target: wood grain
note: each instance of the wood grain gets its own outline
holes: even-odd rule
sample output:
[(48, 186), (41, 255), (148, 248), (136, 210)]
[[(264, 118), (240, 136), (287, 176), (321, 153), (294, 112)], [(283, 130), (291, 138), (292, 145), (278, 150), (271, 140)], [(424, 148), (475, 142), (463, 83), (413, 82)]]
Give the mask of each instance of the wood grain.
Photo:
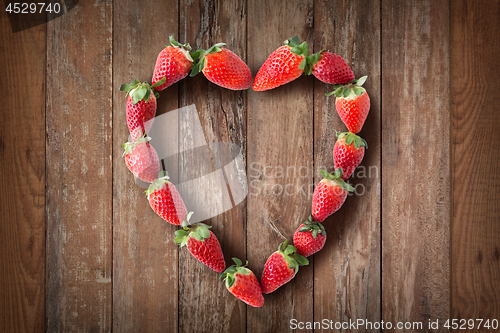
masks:
[(424, 322), (438, 319), (442, 322), (449, 317), (450, 305), (449, 231), (450, 221), (450, 175), (449, 134), (450, 128), (449, 95), (449, 8), (447, 2), (423, 1), (417, 3), (382, 1), (382, 202), (382, 320), (395, 324), (401, 321)]
[[(500, 46), (500, 1), (423, 1), (417, 2), (324, 0), (259, 2), (198, 0), (165, 2), (122, 0), (78, 3), (72, 10), (48, 23), (14, 33), (3, 7), (0, 16), (0, 66), (5, 77), (0, 84), (4, 93), (0, 124), (1, 221), (0, 226), (0, 332), (74, 332), (196, 331), (288, 332), (292, 317), (302, 322), (328, 320), (343, 322), (358, 319), (396, 323), (400, 321), (423, 322), (449, 319), (500, 319), (500, 227), (498, 159), (500, 111), (497, 105)], [(358, 76), (369, 75), (366, 86), (371, 98), (371, 112), (360, 134), (370, 146), (352, 183), (365, 193), (349, 197), (342, 209), (324, 223), (329, 236), (326, 245), (289, 284), (266, 296), (263, 309), (248, 307), (229, 293), (216, 275), (172, 241), (175, 229), (156, 216), (123, 161), (121, 144), (127, 140), (124, 93), (118, 91), (120, 84), (135, 79), (150, 81), (156, 57), (170, 36), (203, 49), (222, 41), (248, 63), (254, 75), (270, 53), (296, 34), (316, 52), (325, 48), (344, 57)], [(334, 99), (323, 94), (333, 88), (307, 76), (269, 92), (233, 92), (213, 85), (200, 74), (164, 90), (158, 100), (158, 115), (195, 103), (206, 142), (229, 142), (241, 146), (248, 177), (248, 198), (232, 210), (208, 220), (221, 243), (228, 266), (232, 256), (248, 260), (259, 280), (266, 260), (310, 213), (311, 197), (320, 167), (332, 168), (333, 131), (345, 128), (335, 112)], [(176, 184), (190, 175), (189, 154), (169, 159), (168, 172)], [(170, 126), (179, 130), (179, 149), (188, 141), (190, 133), (182, 116)], [(205, 161), (212, 172), (218, 165), (212, 150)]]
[(70, 12), (47, 24), (47, 83), (46, 160), (47, 180), (46, 191), (47, 237), (47, 296), (46, 301), (47, 331), (84, 331), (103, 332), (111, 331), (112, 304), (112, 119), (112, 2), (91, 3), (82, 1)]
[(0, 62), (4, 79), (0, 83), (0, 87), (4, 94), (0, 119), (2, 129), (0, 133), (0, 175), (1, 179), (0, 210), (1, 214), (0, 231), (0, 251), (2, 258), (0, 265), (0, 332), (28, 332), (43, 331), (45, 327), (44, 309), (45, 301), (45, 120), (45, 26), (39, 26), (31, 29), (13, 33), (3, 6), (0, 6)]
[(497, 102), (497, 98), (500, 87), (498, 80), (491, 80), (491, 76), (500, 71), (500, 44), (498, 40), (500, 33), (500, 1), (453, 1), (452, 6), (452, 66), (451, 79), (453, 120), (452, 125), (453, 141), (453, 197), (452, 250), (451, 254), (452, 266), (452, 319), (500, 319), (500, 313), (500, 200), (499, 151), (500, 133), (497, 127), (500, 123), (500, 109)]
[[(302, 76), (292, 82), (272, 90), (261, 92), (248, 91), (248, 130), (247, 139), (249, 143), (247, 153), (248, 174), (250, 185), (247, 200), (247, 234), (249, 266), (260, 280), (265, 262), (270, 255), (278, 249), (279, 244), (287, 239), (292, 240), (295, 230), (310, 214), (311, 197), (308, 191), (313, 182), (312, 170), (313, 152), (313, 81), (311, 77)], [(313, 1), (276, 1), (263, 3), (248, 3), (248, 63), (254, 75), (272, 52), (283, 45), (283, 41), (296, 35), (313, 46)], [(248, 309), (247, 324), (247, 332), (291, 332), (290, 320), (313, 321), (313, 294), (312, 285), (313, 261), (310, 267), (301, 267), (295, 279), (271, 294), (265, 296), (265, 305), (260, 309)]]
[[(171, 1), (159, 3), (155, 1), (115, 1), (114, 22), (115, 33), (113, 43), (113, 212), (113, 329), (118, 332), (136, 332), (140, 331), (155, 332), (164, 331), (167, 327), (173, 331), (177, 330), (178, 289), (177, 278), (177, 246), (173, 240), (176, 228), (162, 220), (150, 207), (143, 188), (135, 184), (134, 178), (127, 168), (123, 159), (121, 144), (127, 141), (129, 133), (126, 121), (126, 100), (125, 93), (119, 91), (119, 85), (137, 79), (151, 83), (151, 78), (158, 53), (164, 48), (170, 35), (176, 37), (178, 28), (177, 2)], [(161, 92), (160, 96), (157, 100), (157, 116), (177, 107), (177, 84)], [(176, 176), (170, 171), (169, 176)]]
[[(179, 332), (200, 332), (211, 331), (216, 332), (245, 331), (246, 321), (246, 305), (228, 292), (217, 274), (197, 261), (186, 249), (182, 248), (179, 253)], [(246, 143), (246, 91), (231, 91), (211, 83), (200, 73), (195, 77), (184, 80), (180, 85), (180, 106), (195, 105), (206, 142), (229, 142), (240, 146), (245, 157)], [(207, 49), (215, 43), (224, 42), (227, 48), (246, 61), (246, 6), (244, 1), (223, 2), (209, 1), (193, 1), (180, 4), (180, 39), (190, 43), (194, 49), (200, 48)], [(230, 210), (203, 222), (211, 226), (221, 245), (227, 266), (233, 264), (231, 257), (237, 257), (244, 261), (246, 256), (245, 247), (245, 214), (246, 206), (243, 202)], [(200, 136), (188, 125), (197, 120), (179, 114), (180, 151), (185, 149), (194, 136)], [(186, 151), (186, 155), (180, 156), (179, 169), (180, 182), (192, 179), (193, 172), (201, 165), (191, 165), (193, 155)], [(203, 159), (197, 155), (197, 164), (203, 162), (207, 173), (217, 171), (217, 157), (213, 151)], [(210, 191), (210, 187), (200, 185), (200, 191)], [(195, 214), (198, 207), (191, 207)]]
[[(371, 99), (371, 107), (369, 115), (362, 130), (359, 135), (367, 141), (368, 145), (363, 161), (350, 179), (351, 184), (355, 187), (355, 192), (349, 196), (342, 208), (324, 222), (328, 239), (323, 250), (315, 255), (314, 278), (314, 317), (316, 322), (326, 318), (335, 322), (346, 322), (361, 319), (373, 322), (380, 322), (380, 282), (381, 278), (380, 265), (380, 185), (381, 181), (380, 160), (380, 117), (381, 90), (380, 81), (381, 74), (380, 61), (380, 2), (373, 1), (367, 6), (365, 1), (324, 1), (315, 3), (315, 52), (326, 49), (342, 56), (351, 67), (357, 78), (367, 75), (368, 79), (365, 85)], [(333, 90), (333, 86), (315, 80), (314, 158), (315, 164), (315, 184), (321, 180), (320, 169), (326, 167), (328, 171), (333, 172), (332, 151), (336, 141), (335, 130), (342, 132), (347, 130), (337, 113), (335, 107), (335, 97), (325, 97), (325, 93)]]

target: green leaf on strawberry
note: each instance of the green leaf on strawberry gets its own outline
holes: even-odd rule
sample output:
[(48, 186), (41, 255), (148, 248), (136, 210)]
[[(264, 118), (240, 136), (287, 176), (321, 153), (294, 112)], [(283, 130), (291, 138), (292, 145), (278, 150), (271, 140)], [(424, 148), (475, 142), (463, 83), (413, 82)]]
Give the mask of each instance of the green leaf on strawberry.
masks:
[(304, 70), (304, 74), (307, 75), (311, 75), (312, 73), (312, 66), (318, 62), (323, 52), (327, 50), (323, 49), (317, 53), (310, 55), (306, 57), (306, 66)]
[(353, 142), (355, 147), (357, 150), (361, 147), (365, 147), (367, 150), (367, 142), (363, 139), (355, 134), (351, 132), (345, 132), (339, 133), (341, 132), (336, 132), (337, 139), (341, 139), (345, 137), (345, 141), (346, 145), (351, 145)]
[(193, 59), (198, 59), (197, 61), (193, 62), (193, 66), (190, 75), (192, 77), (196, 76), (198, 73), (202, 71), (205, 65), (205, 57), (209, 54), (219, 52), (222, 50), (221, 47), (226, 45), (226, 43), (217, 43), (212, 46), (207, 50), (199, 49), (196, 51), (190, 54)]
[[(189, 43), (183, 44), (180, 43), (175, 40), (173, 36), (169, 36), (169, 41), (172, 47), (182, 48), (188, 51), (191, 51), (191, 47)], [(168, 46), (167, 44), (166, 46)]]
[(313, 219), (312, 215), (310, 215), (308, 219), (303, 224), (305, 225), (300, 228), (299, 227), (299, 232), (311, 232), (312, 235), (315, 240), (319, 234), (327, 235), (323, 225)]
[(297, 36), (295, 36), (285, 41), (284, 40), (284, 44), (290, 47), (290, 51), (294, 54), (299, 56), (303, 56), (304, 58), (300, 64), (298, 69), (304, 70), (306, 69), (307, 63), (307, 56), (309, 52), (309, 47), (307, 42), (300, 43), (300, 38)]
[(287, 245), (288, 241), (287, 239), (286, 241), (279, 246), (278, 251), (283, 254), (285, 261), (287, 261), (289, 268), (295, 270), (295, 275), (298, 270), (299, 266), (308, 265), (309, 263), (308, 259), (296, 253), (297, 249), (292, 245)]
[(354, 188), (349, 184), (342, 180), (342, 168), (337, 168), (334, 173), (333, 175), (327, 172), (326, 170), (322, 169), (320, 172), (322, 176), (326, 179), (336, 182), (338, 186), (347, 191), (352, 192), (354, 191)]
[(359, 96), (363, 94), (366, 90), (361, 86), (367, 81), (367, 76), (360, 77), (362, 78), (352, 80), (352, 81), (345, 85), (340, 85), (338, 84), (334, 85), (334, 90), (325, 94), (327, 97), (333, 95), (338, 98), (342, 97), (346, 98), (350, 96)]
[(164, 82), (165, 84), (166, 78), (167, 77), (163, 77), (162, 79), (151, 86), (153, 88), (154, 88), (163, 84)]
[(133, 105), (135, 105), (141, 101), (148, 102), (150, 97), (151, 93), (153, 87), (147, 82), (140, 83), (140, 80), (135, 80), (130, 83), (122, 84), (120, 87), (120, 91), (127, 92), (126, 97), (131, 96), (132, 98)]
[(143, 135), (141, 130), (138, 130), (139, 132), (138, 138), (135, 141), (131, 142), (127, 142), (121, 145), (123, 146), (124, 152), (122, 156), (123, 157), (129, 154), (138, 144), (148, 142), (152, 139), (145, 134), (145, 132)]
[(367, 76), (362, 76), (364, 77), (359, 78), (356, 83), (356, 85), (361, 86), (364, 84), (367, 79)]
[(186, 245), (189, 240), (189, 237), (192, 237), (199, 241), (203, 241), (209, 238), (210, 234), (209, 229), (212, 227), (202, 223), (198, 223), (188, 226), (184, 225), (183, 228), (176, 231), (174, 241), (182, 247)]
[(225, 280), (227, 288), (231, 288), (235, 281), (235, 274), (238, 273), (245, 275), (249, 275), (249, 269), (245, 267), (248, 265), (248, 261), (246, 261), (245, 265), (242, 265), (242, 261), (240, 259), (236, 258), (232, 258), (232, 260), (237, 264), (228, 267), (224, 271), (220, 276), (219, 279), (221, 279)]
[(308, 265), (309, 263), (308, 259), (303, 256), (299, 254), (295, 253), (294, 255), (294, 259), (299, 263), (299, 265), (303, 266), (304, 265)]

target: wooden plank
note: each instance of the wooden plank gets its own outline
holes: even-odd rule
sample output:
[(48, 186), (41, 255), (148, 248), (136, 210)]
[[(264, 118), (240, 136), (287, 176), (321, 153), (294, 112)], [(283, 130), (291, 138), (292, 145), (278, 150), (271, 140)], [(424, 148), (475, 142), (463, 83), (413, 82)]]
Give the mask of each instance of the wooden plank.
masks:
[(111, 330), (112, 283), (111, 279), (112, 261), (112, 78), (112, 2), (102, 2), (98, 3), (80, 2), (74, 9), (57, 19), (47, 23), (47, 73), (46, 168), (47, 172), (46, 195), (47, 233), (47, 303), (46, 314), (48, 331), (83, 331), (102, 332)]
[(454, 1), (451, 8), (452, 32), (452, 67), (451, 78), (453, 126), (452, 130), (453, 136), (453, 189), (452, 262), (452, 319), (471, 319), (500, 320), (500, 223), (500, 177), (498, 173), (500, 141), (500, 133), (497, 128), (500, 123), (500, 109), (496, 101), (500, 87), (498, 80), (491, 80), (491, 76), (500, 71), (498, 60), (500, 53), (498, 38), (500, 34), (500, 1)]
[[(164, 48), (170, 35), (177, 38), (178, 24), (178, 1), (159, 2), (153, 1), (142, 2), (123, 0), (114, 2), (114, 6), (119, 10), (114, 10), (113, 72), (113, 209), (113, 328), (118, 332), (136, 332), (140, 331), (155, 332), (164, 331), (167, 327), (172, 331), (177, 331), (178, 302), (177, 267), (178, 263), (177, 246), (173, 241), (174, 233), (177, 228), (164, 221), (151, 209), (142, 189), (134, 182), (134, 178), (125, 165), (120, 144), (127, 141), (129, 133), (126, 121), (126, 95), (118, 89), (120, 84), (138, 79), (150, 82), (158, 53)], [(157, 116), (178, 108), (177, 85), (173, 85), (162, 92), (157, 100)], [(170, 169), (169, 176), (175, 176)]]
[[(342, 56), (350, 65), (357, 78), (367, 74), (368, 79), (365, 85), (371, 99), (371, 107), (369, 115), (362, 130), (359, 135), (367, 141), (368, 145), (363, 161), (350, 179), (355, 191), (346, 201), (343, 207), (324, 222), (328, 237), (324, 249), (314, 256), (314, 319), (318, 322), (325, 318), (337, 322), (357, 321), (359, 319), (375, 322), (380, 322), (380, 201), (380, 117), (381, 90), (380, 81), (381, 74), (380, 61), (380, 3), (374, 0), (368, 4), (364, 1), (323, 1), (315, 4), (315, 52), (326, 49)], [(315, 80), (315, 143), (314, 147), (315, 169), (315, 184), (321, 180), (320, 169), (326, 167), (328, 171), (333, 172), (332, 152), (336, 139), (334, 130), (343, 132), (347, 130), (336, 111), (334, 97), (325, 97), (325, 93), (333, 90), (333, 86)]]
[[(292, 240), (295, 231), (299, 224), (307, 219), (311, 212), (311, 202), (312, 196), (308, 194), (308, 189), (313, 182), (312, 168), (313, 154), (313, 78), (302, 76), (296, 80), (278, 88), (263, 92), (248, 91), (248, 115), (247, 156), (248, 174), (250, 185), (247, 200), (247, 249), (249, 266), (260, 280), (265, 262), (285, 239)], [(272, 2), (248, 3), (248, 62), (254, 76), (267, 58), (274, 50), (283, 45), (283, 41), (296, 35), (313, 47), (313, 1), (274, 1)], [(291, 332), (290, 320), (313, 321), (313, 292), (312, 287), (313, 275), (313, 260), (310, 266), (301, 268), (295, 279), (266, 297), (263, 308), (247, 310), (247, 332)]]
[(0, 13), (0, 60), (3, 76), (0, 86), (5, 95), (2, 103), (0, 141), (0, 174), (1, 180), (0, 209), (1, 213), (0, 232), (0, 251), (2, 258), (0, 265), (0, 332), (42, 332), (45, 328), (44, 306), (45, 302), (45, 130), (45, 69), (46, 31), (43, 25), (31, 29), (13, 33), (6, 12)]
[[(184, 247), (179, 253), (179, 332), (203, 331), (220, 332), (233, 331), (244, 332), (246, 324), (246, 305), (228, 292), (218, 275), (192, 257)], [(246, 148), (246, 91), (231, 91), (211, 83), (200, 73), (196, 77), (187, 79), (180, 84), (180, 107), (195, 104), (205, 139), (208, 143), (217, 142), (229, 142), (240, 146), (244, 157)], [(224, 2), (194, 1), (180, 3), (180, 39), (191, 44), (194, 48), (208, 48), (217, 42), (225, 42), (227, 48), (246, 61), (246, 5), (244, 1)], [(243, 202), (230, 210), (203, 222), (213, 226), (212, 230), (220, 241), (227, 267), (232, 264), (232, 256), (244, 260), (246, 256), (245, 245), (245, 214), (246, 206)], [(179, 114), (179, 147), (182, 151), (194, 136), (198, 136), (189, 125), (198, 120)], [(199, 169), (200, 165), (191, 165), (190, 153), (186, 152), (179, 160), (179, 174), (181, 182), (193, 178), (194, 170)], [(217, 170), (217, 160), (213, 152), (204, 159), (198, 156), (197, 162), (206, 162), (208, 174)], [(196, 214), (196, 206), (187, 208)], [(210, 191), (210, 189), (201, 187), (200, 191)]]
[(449, 231), (450, 221), (450, 153), (449, 136), (450, 126), (449, 97), (449, 3), (439, 1), (421, 1), (417, 3), (382, 1), (382, 9), (382, 192), (382, 319), (395, 325), (399, 322), (422, 322), (424, 326), (429, 320), (442, 322), (449, 317), (450, 305)]

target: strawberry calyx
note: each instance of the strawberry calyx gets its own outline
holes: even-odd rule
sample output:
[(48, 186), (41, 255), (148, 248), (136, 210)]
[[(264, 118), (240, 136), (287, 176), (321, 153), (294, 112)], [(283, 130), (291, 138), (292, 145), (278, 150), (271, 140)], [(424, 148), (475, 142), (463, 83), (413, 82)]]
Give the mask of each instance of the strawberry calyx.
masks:
[(308, 259), (301, 255), (297, 253), (296, 247), (292, 245), (287, 245), (288, 241), (287, 239), (285, 242), (279, 245), (277, 253), (278, 251), (287, 263), (290, 269), (295, 270), (295, 274), (297, 273), (300, 266), (308, 265), (309, 263)]
[(326, 170), (322, 169), (320, 172), (323, 177), (328, 180), (334, 182), (343, 189), (347, 191), (352, 192), (354, 191), (354, 189), (351, 185), (347, 183), (341, 178), (342, 176), (342, 168), (337, 168), (334, 173), (333, 175), (327, 172)]
[(362, 78), (352, 80), (352, 81), (345, 85), (339, 84), (334, 85), (334, 90), (325, 94), (327, 96), (334, 95), (339, 98), (341, 97), (350, 99), (362, 95), (366, 90), (361, 86), (366, 82), (367, 76), (360, 77)]
[[(175, 40), (173, 36), (169, 36), (169, 41), (171, 46), (173, 47), (180, 48), (184, 49), (188, 51), (191, 51), (192, 49), (189, 43), (182, 44)], [(167, 44), (166, 46), (168, 46)]]
[(232, 258), (232, 259), (236, 264), (237, 265), (232, 265), (224, 270), (224, 272), (220, 275), (220, 279), (221, 279), (226, 282), (226, 287), (229, 288), (234, 284), (235, 280), (235, 274), (249, 275), (252, 271), (246, 267), (248, 265), (248, 261), (246, 261), (245, 265), (242, 265), (242, 261), (240, 259), (236, 258)]
[(169, 182), (169, 177), (167, 172), (163, 170), (162, 169), (159, 174), (158, 178), (153, 181), (145, 192), (145, 193), (148, 197), (155, 192), (153, 191), (159, 190), (162, 188), (164, 184), (168, 184)]
[(294, 53), (295, 55), (305, 57), (302, 61), (299, 66), (299, 69), (305, 69), (307, 65), (307, 61), (306, 59), (309, 52), (309, 47), (307, 42), (300, 43), (300, 39), (297, 35), (293, 37), (284, 41), (285, 45), (291, 47), (290, 52)]
[(312, 215), (303, 223), (304, 225), (297, 231), (302, 232), (311, 232), (312, 235), (315, 240), (319, 234), (327, 235), (325, 229), (321, 223), (314, 220), (313, 219)]
[(327, 50), (324, 49), (316, 53), (310, 55), (306, 57), (306, 64), (307, 64), (304, 70), (304, 74), (307, 75), (311, 75), (312, 73), (312, 69), (313, 65), (317, 63), (319, 60), (323, 52)]
[[(120, 87), (120, 91), (127, 92), (126, 97), (131, 96), (132, 98), (133, 105), (135, 105), (141, 101), (143, 101), (146, 103), (149, 101), (151, 93), (155, 87), (165, 83), (166, 79), (165, 77), (159, 81), (152, 86), (147, 82), (139, 83), (141, 82), (137, 79), (129, 83), (122, 84)], [(155, 97), (159, 97), (159, 93), (155, 92), (154, 91)]]
[[(193, 62), (193, 59), (190, 52), (192, 49), (189, 43), (182, 44), (176, 41), (173, 36), (169, 36), (169, 37), (170, 46), (171, 46), (180, 50), (189, 61)], [(168, 47), (169, 45), (165, 45)]]
[(142, 134), (142, 130), (138, 129), (139, 134), (136, 140), (132, 142), (127, 142), (122, 145), (124, 152), (122, 156), (123, 157), (129, 154), (138, 144), (142, 143), (146, 143), (150, 141), (152, 139), (148, 136), (146, 136), (146, 133)]
[[(192, 237), (201, 242), (204, 241), (210, 237), (210, 230), (211, 226), (202, 223), (198, 223), (194, 224), (189, 227), (187, 226), (187, 222), (182, 222), (183, 228), (175, 231), (175, 236), (174, 241), (182, 247), (186, 245), (190, 237)], [(190, 212), (187, 218), (188, 222), (193, 213), (194, 212)]]
[(225, 46), (227, 44), (223, 43), (217, 43), (212, 46), (208, 49), (209, 50), (199, 49), (194, 52), (190, 54), (193, 59), (199, 59), (194, 63), (193, 64), (192, 69), (189, 76), (193, 77), (203, 70), (205, 63), (206, 56), (212, 53), (216, 53), (222, 51), (221, 46)]
[(358, 149), (361, 147), (365, 147), (367, 150), (367, 142), (363, 139), (355, 134), (351, 132), (340, 132), (336, 131), (336, 135), (338, 139), (341, 139), (345, 137), (345, 144), (348, 146), (354, 143), (355, 148)]

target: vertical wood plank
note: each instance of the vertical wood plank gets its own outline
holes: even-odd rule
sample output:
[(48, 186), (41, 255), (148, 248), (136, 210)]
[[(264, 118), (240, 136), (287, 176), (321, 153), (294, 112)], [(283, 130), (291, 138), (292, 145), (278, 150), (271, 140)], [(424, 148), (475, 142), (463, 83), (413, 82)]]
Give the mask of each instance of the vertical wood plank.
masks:
[[(260, 280), (265, 262), (285, 239), (292, 241), (295, 230), (311, 214), (311, 206), (313, 177), (312, 173), (313, 149), (313, 78), (302, 76), (296, 80), (275, 89), (263, 92), (248, 91), (248, 143), (247, 164), (250, 184), (247, 202), (247, 237), (248, 245), (247, 249), (249, 265)], [(296, 35), (313, 47), (313, 20), (314, 10), (312, 1), (274, 1), (270, 2), (248, 3), (248, 53), (249, 65), (254, 75), (267, 58), (274, 50), (283, 45), (283, 41)], [(312, 288), (313, 259), (310, 266), (301, 267), (295, 279), (265, 297), (264, 307), (256, 309), (249, 308), (247, 314), (247, 332), (291, 332), (290, 322), (293, 318), (299, 321), (313, 321), (313, 292)]]
[(382, 1), (382, 161), (382, 319), (386, 322), (417, 321), (427, 325), (428, 320), (443, 320), (449, 317), (450, 304), (449, 251), (450, 195), (450, 156), (449, 133), (450, 129), (449, 96), (449, 3), (440, 1), (421, 1), (417, 3)]
[(453, 125), (453, 209), (452, 242), (452, 319), (500, 319), (500, 313), (500, 204), (500, 177), (498, 172), (500, 143), (500, 133), (498, 129), (500, 122), (500, 110), (497, 100), (500, 84), (493, 76), (500, 71), (500, 44), (498, 40), (500, 33), (500, 1), (452, 1), (452, 69), (451, 76)]
[[(177, 331), (178, 301), (177, 246), (173, 240), (176, 228), (159, 218), (150, 207), (143, 189), (137, 186), (123, 159), (121, 144), (128, 140), (129, 133), (126, 121), (126, 100), (125, 93), (119, 91), (119, 85), (137, 79), (151, 83), (151, 78), (158, 53), (168, 44), (169, 35), (178, 38), (178, 1), (159, 2), (155, 1), (133, 1), (123, 0), (114, 2), (114, 26), (115, 32), (113, 44), (113, 216), (114, 227), (113, 232), (113, 329), (118, 332), (146, 332)], [(177, 108), (177, 85), (173, 85), (160, 93), (157, 103), (157, 116)], [(172, 169), (168, 173), (172, 177)]]
[(91, 3), (82, 1), (74, 9), (57, 19), (47, 23), (47, 76), (46, 167), (47, 173), (46, 196), (47, 231), (47, 307), (46, 311), (48, 331), (83, 331), (106, 332), (111, 330), (112, 285), (111, 280), (112, 258), (112, 129), (112, 101), (112, 2)]
[[(368, 146), (362, 163), (349, 179), (356, 191), (349, 196), (342, 208), (324, 222), (328, 237), (324, 249), (315, 255), (314, 278), (314, 317), (316, 322), (326, 318), (338, 322), (356, 321), (360, 319), (375, 322), (380, 321), (380, 181), (380, 112), (381, 94), (380, 79), (381, 75), (380, 60), (380, 3), (374, 0), (368, 4), (364, 1), (320, 1), (315, 3), (315, 52), (326, 49), (343, 57), (351, 67), (357, 78), (367, 75), (368, 79), (365, 85), (371, 101), (370, 113), (359, 135), (367, 141)], [(335, 130), (342, 132), (348, 131), (335, 110), (335, 97), (325, 97), (325, 93), (333, 90), (333, 86), (315, 80), (315, 144), (314, 148), (315, 168), (315, 185), (321, 180), (320, 169), (326, 167), (333, 173), (333, 147), (336, 141)]]
[(13, 33), (6, 12), (0, 13), (0, 60), (3, 76), (0, 86), (5, 95), (0, 116), (2, 129), (0, 133), (0, 174), (1, 180), (0, 209), (1, 213), (0, 232), (0, 251), (2, 258), (0, 265), (0, 332), (40, 332), (45, 330), (44, 306), (45, 300), (45, 70), (46, 31), (45, 24), (28, 30)]
[[(228, 292), (217, 274), (197, 261), (186, 249), (182, 248), (179, 253), (179, 332), (226, 332), (231, 331), (244, 332), (246, 324), (246, 305)], [(231, 142), (241, 147), (243, 157), (246, 153), (246, 91), (231, 91), (213, 84), (206, 80), (201, 72), (195, 77), (184, 80), (180, 85), (180, 106), (195, 105), (207, 143), (218, 142)], [(181, 2), (180, 15), (180, 37), (182, 41), (188, 42), (195, 48), (207, 49), (215, 43), (224, 42), (227, 48), (246, 61), (246, 1), (221, 2), (205, 0), (201, 1)], [(233, 264), (231, 257), (237, 257), (244, 261), (246, 256), (245, 245), (245, 217), (246, 203), (244, 201), (229, 211), (203, 222), (211, 226), (221, 245), (227, 266)], [(194, 133), (187, 125), (193, 120), (180, 115), (179, 124), (180, 147), (187, 145)], [(179, 164), (180, 181), (186, 181), (191, 169), (195, 170), (201, 167), (188, 164), (191, 160), (182, 157)], [(212, 168), (208, 173), (215, 171), (216, 160), (206, 162)], [(196, 214), (196, 206), (187, 208)], [(208, 191), (211, 189), (203, 188), (200, 191)], [(211, 160), (216, 157), (211, 153)]]

